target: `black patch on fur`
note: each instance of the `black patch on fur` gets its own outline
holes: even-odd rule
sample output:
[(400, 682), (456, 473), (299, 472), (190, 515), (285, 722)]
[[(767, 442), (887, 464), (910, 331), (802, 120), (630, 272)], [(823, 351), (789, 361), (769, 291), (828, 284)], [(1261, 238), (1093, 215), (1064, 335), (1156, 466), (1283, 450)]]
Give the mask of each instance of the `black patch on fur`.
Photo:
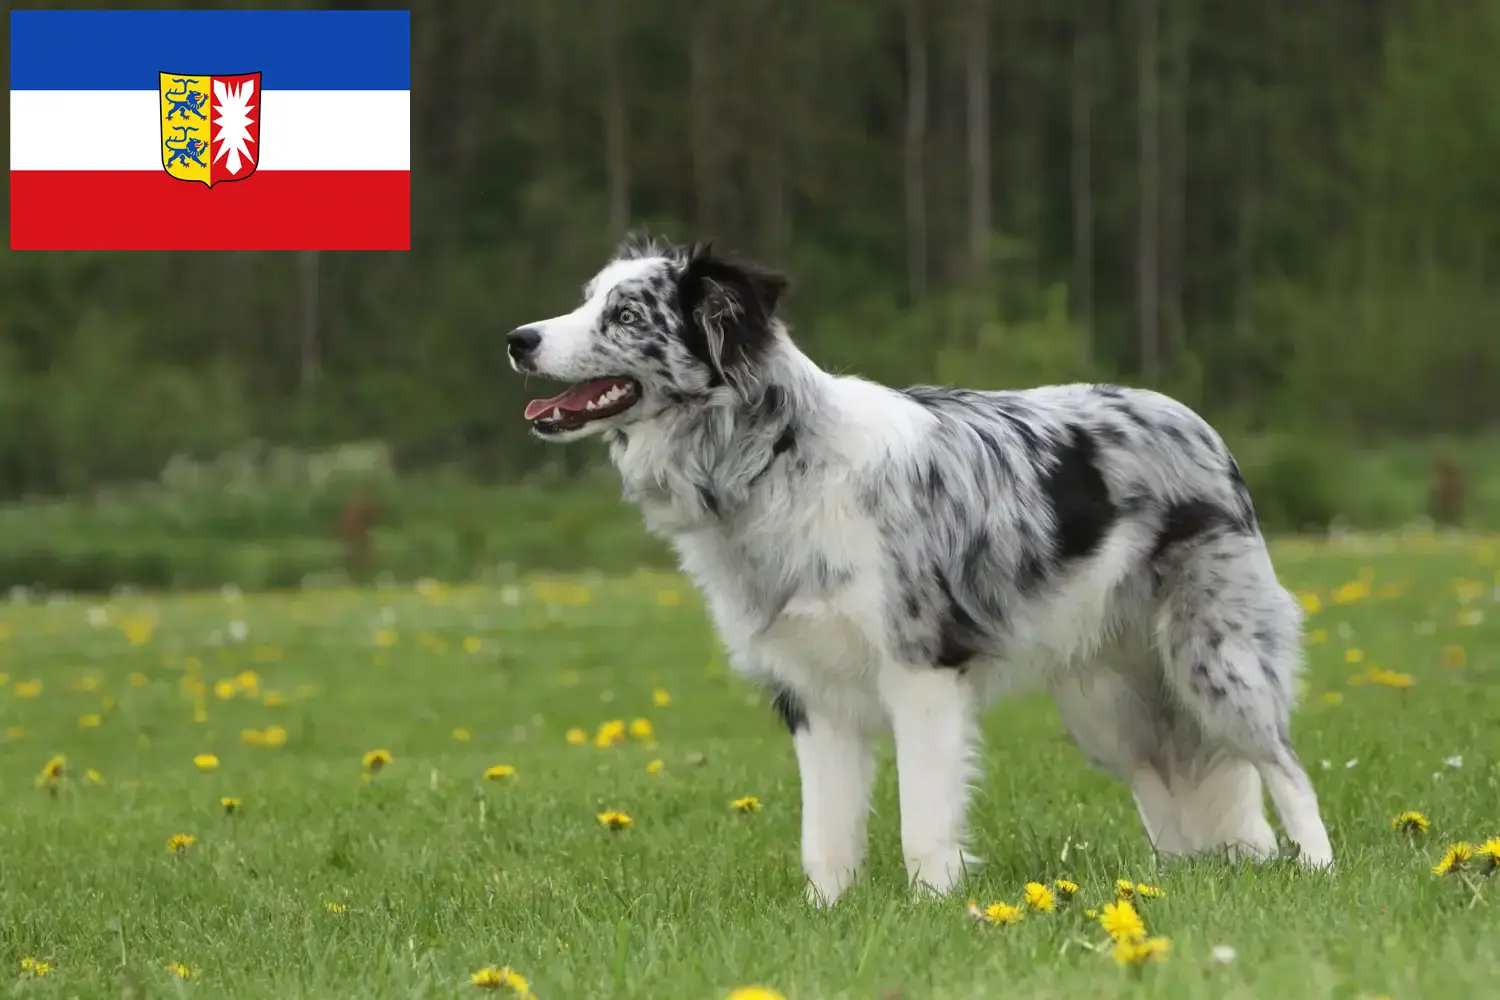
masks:
[(1153, 426), (1136, 408), (1127, 401), (1119, 400), (1115, 405), (1117, 412), (1128, 421), (1143, 431), (1151, 431)]
[(796, 439), (795, 431), (789, 424), (777, 438), (772, 446), (770, 459), (750, 480), (748, 485), (752, 486), (767, 473), (778, 457), (785, 453), (794, 447)]
[(704, 507), (716, 518), (720, 517), (720, 507), (718, 499), (707, 487), (699, 486), (698, 491), (700, 499)]
[(1097, 463), (1097, 445), (1089, 432), (1076, 425), (1069, 425), (1067, 438), (1055, 448), (1052, 465), (1041, 478), (1040, 487), (1054, 513), (1054, 560), (1063, 563), (1083, 558), (1095, 551), (1119, 516)]
[(1251, 498), (1249, 488), (1236, 461), (1230, 456), (1228, 462), (1229, 477), (1234, 489), (1239, 517), (1247, 530), (1261, 531), (1261, 526)]
[(710, 385), (718, 388), (726, 383), (713, 361), (707, 326), (715, 326), (723, 335), (720, 357), (724, 370), (731, 373), (753, 367), (773, 340), (771, 323), (777, 304), (789, 284), (784, 276), (758, 264), (716, 253), (711, 242), (694, 245), (678, 280), (678, 301), (683, 323), (683, 343), (692, 355), (711, 370)]
[(773, 691), (772, 706), (790, 733), (794, 735), (808, 728), (808, 721), (805, 708), (801, 700), (790, 688), (776, 687)]
[(1220, 702), (1227, 696), (1227, 691), (1212, 681), (1210, 672), (1205, 664), (1197, 663), (1191, 668), (1191, 685), (1194, 691), (1214, 702)]
[(933, 655), (936, 666), (962, 669), (978, 651), (977, 637), (980, 631), (979, 624), (957, 599), (946, 574), (939, 567), (933, 570), (935, 581), (945, 600), (945, 604), (938, 627), (937, 648)]
[(1149, 557), (1153, 563), (1159, 560), (1169, 548), (1182, 543), (1202, 538), (1212, 533), (1237, 530), (1244, 531), (1245, 527), (1242, 521), (1219, 505), (1200, 497), (1173, 503), (1166, 509), (1158, 535)]
[(1113, 424), (1106, 423), (1095, 426), (1094, 431), (1095, 435), (1109, 445), (1116, 447), (1123, 447), (1128, 441), (1128, 436), (1123, 429)]

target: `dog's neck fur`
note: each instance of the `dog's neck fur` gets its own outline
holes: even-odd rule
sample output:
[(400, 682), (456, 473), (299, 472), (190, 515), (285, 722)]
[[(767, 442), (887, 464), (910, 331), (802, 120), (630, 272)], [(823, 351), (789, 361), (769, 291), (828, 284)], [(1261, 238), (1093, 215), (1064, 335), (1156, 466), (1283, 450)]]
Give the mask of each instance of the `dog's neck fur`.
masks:
[(659, 415), (610, 435), (610, 458), (623, 478), (625, 499), (642, 507), (649, 528), (662, 534), (673, 535), (717, 527), (734, 518), (751, 501), (755, 487), (779, 463), (796, 461), (796, 439), (816, 426), (817, 411), (824, 405), (830, 377), (792, 343), (779, 320), (775, 325), (775, 342), (759, 362), (747, 399), (728, 387), (713, 390), (707, 405), (670, 408)]

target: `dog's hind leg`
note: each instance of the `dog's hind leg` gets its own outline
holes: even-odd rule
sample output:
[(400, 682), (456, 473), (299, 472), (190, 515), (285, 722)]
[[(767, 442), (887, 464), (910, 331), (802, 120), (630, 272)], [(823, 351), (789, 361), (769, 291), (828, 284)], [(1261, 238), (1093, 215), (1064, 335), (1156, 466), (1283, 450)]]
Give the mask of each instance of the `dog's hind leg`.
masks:
[(878, 676), (879, 692), (895, 736), (903, 852), (909, 879), (916, 886), (942, 895), (962, 883), (967, 871), (980, 863), (964, 851), (967, 812), (979, 744), (977, 699), (967, 679), (958, 670), (890, 664)]
[(1224, 852), (1232, 860), (1267, 860), (1274, 856), (1276, 848), (1275, 834), (1266, 819), (1260, 775), (1254, 765), (1240, 758), (1213, 753), (1184, 763), (1181, 771), (1173, 777), (1172, 794), (1178, 810), (1183, 838), (1188, 852)]
[[(1251, 764), (1267, 786), (1288, 838), (1299, 845), (1302, 862), (1311, 868), (1332, 865), (1331, 847), (1312, 785), (1290, 743), (1289, 718), (1294, 699), (1293, 685), (1300, 652), (1300, 608), (1276, 580), (1263, 540), (1253, 534), (1229, 532), (1211, 538), (1186, 542), (1161, 558), (1162, 595), (1156, 630), (1167, 685), (1201, 729), (1207, 744)], [(1198, 812), (1223, 808), (1222, 795), (1232, 795), (1243, 817), (1260, 807), (1260, 789), (1239, 770), (1209, 784)], [(1256, 828), (1250, 840), (1264, 840), (1263, 832)]]
[(1179, 854), (1188, 848), (1181, 826), (1180, 809), (1167, 782), (1172, 775), (1168, 762), (1160, 753), (1164, 738), (1165, 714), (1170, 711), (1158, 678), (1148, 674), (1138, 678), (1106, 669), (1062, 676), (1050, 689), (1064, 724), (1080, 749), (1093, 764), (1126, 784), (1131, 790), (1149, 840), (1155, 850), (1164, 854)]

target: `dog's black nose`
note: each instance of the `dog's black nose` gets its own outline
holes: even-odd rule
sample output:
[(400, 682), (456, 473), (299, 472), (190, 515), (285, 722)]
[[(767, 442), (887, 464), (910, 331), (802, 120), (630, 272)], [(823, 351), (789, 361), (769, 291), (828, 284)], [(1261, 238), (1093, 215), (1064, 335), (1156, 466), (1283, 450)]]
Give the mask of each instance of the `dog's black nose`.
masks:
[(540, 332), (533, 327), (525, 326), (512, 331), (507, 335), (508, 351), (514, 357), (520, 357), (532, 353), (539, 345), (542, 338)]

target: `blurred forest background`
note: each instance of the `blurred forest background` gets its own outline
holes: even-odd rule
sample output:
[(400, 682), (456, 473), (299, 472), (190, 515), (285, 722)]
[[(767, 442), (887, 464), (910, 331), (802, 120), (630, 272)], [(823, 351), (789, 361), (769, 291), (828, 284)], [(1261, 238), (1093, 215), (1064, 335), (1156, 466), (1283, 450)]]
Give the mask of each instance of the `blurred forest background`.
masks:
[(413, 249), (408, 253), (6, 254), (0, 287), (0, 583), (285, 583), (359, 562), (397, 573), (469, 573), (496, 565), (607, 566), (659, 560), (591, 448), (545, 448), (525, 436), (522, 383), (504, 364), (502, 334), (520, 322), (564, 311), (627, 227), (680, 240), (709, 237), (788, 269), (795, 285), (784, 311), (800, 343), (824, 366), (900, 384), (928, 381), (1000, 388), (1088, 378), (1155, 387), (1184, 399), (1218, 424), (1243, 460), (1267, 522), (1278, 529), (1398, 525), (1424, 515), (1496, 528), (1500, 507), (1500, 0), (430, 0), (412, 11)]

